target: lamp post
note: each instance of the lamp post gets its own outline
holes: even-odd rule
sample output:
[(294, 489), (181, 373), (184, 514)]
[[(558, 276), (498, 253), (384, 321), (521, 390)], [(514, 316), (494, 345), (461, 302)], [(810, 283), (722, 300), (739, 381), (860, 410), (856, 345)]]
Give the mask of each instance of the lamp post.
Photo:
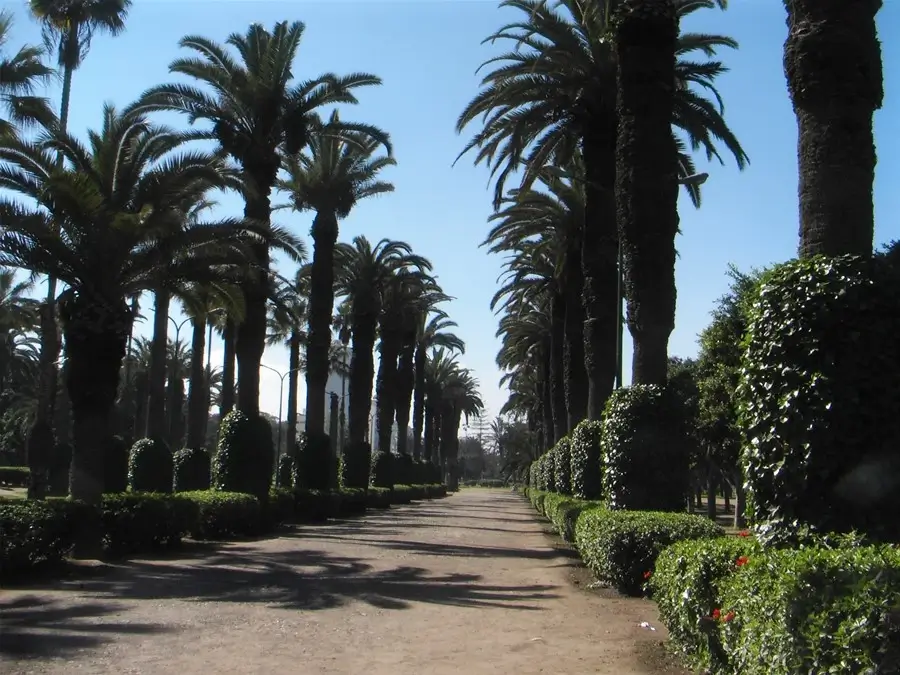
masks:
[[(618, 244), (618, 268), (617, 291), (617, 315), (616, 352), (616, 372), (615, 389), (623, 387), (623, 354), (624, 332), (624, 287), (623, 250), (620, 237)], [(699, 173), (676, 179), (679, 185), (699, 186), (705, 183), (709, 177), (709, 173)]]
[(176, 322), (171, 316), (167, 316), (168, 320), (172, 323), (175, 328), (175, 344), (177, 345), (179, 342), (180, 331), (183, 326), (191, 320), (189, 317), (180, 322)]
[(277, 449), (276, 456), (276, 471), (280, 462), (281, 452), (281, 434), (283, 391), (284, 379), (293, 372), (301, 370), (300, 368), (291, 369), (282, 374), (281, 372), (271, 367), (261, 363), (260, 367), (268, 370), (276, 374), (280, 379), (279, 394), (278, 419), (276, 438), (277, 438), (276, 445)]

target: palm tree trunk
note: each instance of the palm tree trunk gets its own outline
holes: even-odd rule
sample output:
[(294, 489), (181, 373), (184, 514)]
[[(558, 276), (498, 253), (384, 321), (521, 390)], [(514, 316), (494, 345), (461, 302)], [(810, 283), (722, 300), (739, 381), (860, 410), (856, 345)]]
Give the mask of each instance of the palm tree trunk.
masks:
[(380, 346), (380, 361), (376, 386), (377, 410), (378, 452), (390, 453), (396, 401), (399, 348), (396, 336), (383, 331)]
[(553, 401), (551, 393), (550, 374), (550, 358), (549, 349), (543, 350), (545, 356), (542, 360), (542, 367), (541, 388), (544, 436), (545, 449), (551, 448), (557, 440), (554, 435), (553, 412)]
[(396, 418), (398, 438), (397, 448), (399, 454), (404, 455), (409, 454), (407, 429), (408, 430), (413, 391), (415, 387), (415, 366), (414, 362), (416, 347), (415, 335), (402, 347), (398, 370), (398, 387), (396, 407)]
[(421, 344), (417, 346), (414, 359), (415, 379), (413, 398), (413, 457), (417, 460), (422, 456), (422, 444), (423, 424), (426, 420), (425, 415), (425, 388), (426, 384), (425, 371), (427, 356)]
[[(254, 261), (260, 271), (248, 273), (242, 287), (245, 303), (245, 314), (236, 331), (235, 352), (237, 363), (237, 408), (251, 418), (259, 416), (260, 364), (264, 352), (267, 328), (268, 273), (270, 261), (268, 244), (253, 244), (251, 248)], [(246, 199), (244, 213), (245, 217), (269, 227), (271, 210), (269, 196), (271, 183), (252, 175), (251, 180), (254, 185), (254, 195)]]
[(333, 439), (337, 439), (338, 430), (339, 402), (337, 394), (332, 391), (329, 395), (329, 437)]
[(882, 0), (847, 1), (843, 0), (785, 0), (788, 17), (789, 34), (784, 46), (784, 67), (798, 125), (800, 240), (799, 253), (801, 257), (823, 254), (832, 256), (844, 254), (871, 255), (873, 246), (874, 226), (873, 186), (876, 162), (873, 128), (873, 112), (881, 108), (884, 93), (882, 59), (875, 18), (882, 5)]
[(435, 413), (433, 406), (427, 402), (423, 402), (423, 418), (424, 450), (423, 457), (424, 461), (429, 462), (434, 461), (434, 455)]
[(348, 395), (349, 401), (348, 440), (343, 452), (343, 479), (345, 487), (365, 488), (368, 484), (371, 449), (367, 435), (372, 398), (372, 385), (374, 374), (374, 348), (377, 320), (377, 316), (362, 316), (356, 315), (353, 320), (351, 361), (350, 365)]
[(584, 361), (588, 381), (587, 418), (595, 421), (601, 418), (606, 401), (613, 391), (616, 372), (616, 349), (618, 313), (616, 303), (618, 266), (618, 234), (616, 228), (616, 208), (613, 192), (616, 176), (615, 156), (616, 140), (616, 119), (614, 111), (600, 110), (597, 115), (597, 122), (583, 140), (583, 150), (585, 169), (585, 222), (581, 252), (583, 279), (582, 301), (584, 313)]
[(186, 447), (197, 449), (204, 447), (209, 406), (209, 394), (206, 382), (206, 373), (204, 365), (204, 354), (206, 350), (206, 331), (207, 315), (198, 315), (192, 319), (192, 336), (187, 419)]
[(289, 340), (289, 363), (287, 409), (287, 422), (286, 429), (287, 441), (286, 445), (289, 456), (293, 455), (297, 439), (298, 388), (299, 380), (301, 339), (298, 331), (292, 331)]
[(565, 297), (565, 320), (563, 361), (565, 381), (565, 397), (567, 412), (567, 428), (572, 431), (587, 415), (588, 382), (584, 356), (584, 311), (581, 302), (581, 296), (583, 285), (583, 275), (580, 263), (580, 238), (574, 237), (574, 246), (567, 251), (563, 282)]
[(170, 294), (167, 290), (160, 288), (155, 291), (153, 332), (150, 353), (149, 376), (149, 393), (147, 426), (145, 432), (146, 437), (161, 440), (166, 436), (166, 375), (168, 339), (167, 335)]
[(550, 379), (554, 433), (557, 440), (561, 439), (568, 433), (564, 368), (565, 318), (565, 302), (561, 294), (554, 293), (551, 303), (551, 318)]
[(325, 434), (325, 408), (326, 390), (329, 371), (329, 354), (331, 343), (331, 326), (334, 301), (334, 250), (338, 234), (338, 224), (334, 211), (317, 211), (311, 230), (314, 246), (310, 277), (309, 318), (309, 333), (307, 343), (306, 379), (307, 385), (306, 414), (306, 433)]
[(342, 454), (346, 443), (346, 419), (347, 397), (347, 377), (348, 365), (347, 360), (349, 340), (349, 334), (347, 335), (342, 335), (341, 340), (343, 347), (343, 352), (342, 356), (343, 362), (343, 368), (341, 374), (341, 394), (339, 420), (339, 429), (338, 452)]
[(184, 384), (180, 369), (180, 365), (173, 360), (167, 383), (166, 408), (166, 437), (169, 447), (173, 449), (180, 447), (184, 439)]
[(675, 238), (678, 230), (677, 193), (678, 155), (671, 125), (673, 111), (678, 19), (672, 0), (643, 0), (639, 3), (625, 4), (616, 29), (618, 130), (616, 186), (615, 190), (619, 235), (622, 242), (628, 326), (634, 343), (632, 378), (634, 384), (666, 385), (668, 366), (668, 339), (674, 327), (676, 298), (675, 277)]
[(223, 363), (220, 414), (220, 419), (225, 417), (234, 408), (235, 398), (235, 368), (236, 352), (235, 348), (237, 329), (235, 322), (229, 318), (227, 318), (223, 330)]

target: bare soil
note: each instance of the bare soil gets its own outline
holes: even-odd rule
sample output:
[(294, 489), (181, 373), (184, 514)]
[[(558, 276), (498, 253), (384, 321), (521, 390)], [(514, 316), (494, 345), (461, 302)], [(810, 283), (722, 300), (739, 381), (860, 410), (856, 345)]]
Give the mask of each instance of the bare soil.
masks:
[[(503, 673), (532, 674), (684, 675), (664, 651), (665, 632), (650, 601), (623, 598), (608, 590), (589, 588), (592, 580), (570, 549), (549, 534), (522, 497), (503, 491), (467, 490), (443, 500), (416, 504), (322, 525), (296, 527), (276, 538), (215, 546), (191, 546), (173, 557), (81, 566), (66, 579), (0, 590), (0, 670), (4, 675), (64, 673), (167, 674), (189, 675), (279, 673), (373, 675)], [(657, 631), (639, 626), (648, 621)]]

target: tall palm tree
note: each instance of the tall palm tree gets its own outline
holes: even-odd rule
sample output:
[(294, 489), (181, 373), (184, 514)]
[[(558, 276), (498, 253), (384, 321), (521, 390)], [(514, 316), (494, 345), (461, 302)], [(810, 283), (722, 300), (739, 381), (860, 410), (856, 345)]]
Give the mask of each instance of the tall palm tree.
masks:
[[(528, 188), (547, 164), (565, 165), (580, 150), (584, 164), (585, 210), (582, 252), (585, 362), (588, 376), (588, 418), (598, 420), (615, 381), (618, 324), (617, 261), (618, 240), (613, 190), (616, 170), (615, 151), (617, 133), (615, 57), (609, 36), (611, 18), (621, 0), (588, 3), (581, 0), (503, 0), (500, 5), (522, 11), (522, 16), (487, 39), (510, 41), (516, 48), (483, 64), (495, 67), (482, 79), (482, 90), (465, 108), (456, 125), (459, 132), (476, 119), (484, 119), (483, 125), (462, 152), (477, 149), (475, 162), (489, 164), (496, 178), (495, 207), (501, 204), (508, 178), (522, 169), (522, 188)], [(680, 36), (675, 109), (671, 123), (683, 132), (693, 148), (702, 148), (710, 158), (720, 158), (716, 145), (721, 141), (743, 167), (747, 156), (723, 119), (722, 103), (714, 87), (715, 78), (726, 70), (722, 62), (712, 60), (718, 48), (737, 48), (735, 41), (724, 36), (686, 33)], [(724, 0), (675, 0), (680, 17), (699, 9), (725, 5)], [(695, 173), (690, 157), (682, 152), (679, 173), (684, 176)], [(696, 201), (700, 197), (697, 185), (686, 187)], [(698, 51), (708, 58), (695, 58)]]
[(333, 323), (338, 334), (338, 338), (343, 348), (342, 354), (343, 360), (343, 365), (341, 369), (341, 387), (339, 433), (338, 447), (341, 453), (345, 445), (346, 433), (347, 379), (349, 375), (349, 347), (352, 335), (350, 313), (350, 304), (345, 300), (339, 304)]
[(0, 220), (5, 224), (0, 236), (0, 264), (53, 276), (69, 286), (59, 300), (66, 345), (67, 386), (72, 408), (74, 445), (70, 483), (70, 496), (91, 504), (98, 504), (102, 491), (102, 449), (111, 434), (111, 419), (132, 320), (127, 298), (152, 285), (160, 267), (166, 266), (171, 279), (189, 275), (202, 278), (205, 272), (241, 259), (245, 241), (263, 237), (236, 220), (186, 227), (182, 216), (185, 201), (201, 198), (208, 188), (222, 184), (223, 168), (219, 160), (196, 153), (174, 154), (181, 141), (180, 134), (150, 123), (140, 115), (122, 114), (106, 105), (100, 132), (90, 131), (88, 147), (54, 124), (33, 142), (9, 137), (0, 140), (0, 187), (17, 194), (24, 202), (0, 199)]
[[(282, 152), (292, 156), (308, 145), (312, 133), (338, 135), (357, 132), (379, 137), (380, 131), (364, 125), (341, 123), (338, 127), (323, 125), (317, 115), (318, 109), (336, 104), (357, 102), (352, 90), (364, 86), (380, 84), (380, 78), (360, 72), (342, 78), (328, 72), (308, 81), (293, 81), (293, 66), (304, 29), (303, 22), (277, 22), (270, 31), (259, 24), (252, 24), (244, 34), (233, 33), (226, 40), (226, 47), (201, 36), (185, 36), (180, 42), (181, 46), (194, 52), (195, 56), (178, 59), (170, 64), (170, 72), (189, 76), (200, 86), (177, 84), (160, 85), (145, 92), (135, 108), (142, 111), (158, 110), (183, 112), (192, 123), (202, 119), (212, 124), (211, 128), (195, 131), (194, 137), (217, 141), (222, 151), (238, 164), (243, 185), (244, 216), (266, 227), (270, 225), (271, 210), (270, 196), (282, 164)], [(236, 327), (237, 387), (237, 407), (250, 416), (258, 416), (260, 365), (266, 341), (269, 253), (267, 245), (259, 244), (254, 248), (253, 265), (259, 272), (246, 275), (242, 286), (245, 297), (245, 317)]]
[(349, 487), (367, 487), (369, 478), (369, 454), (371, 450), (367, 442), (367, 430), (371, 406), (374, 371), (374, 350), (385, 290), (398, 271), (406, 269), (423, 269), (428, 265), (427, 261), (412, 253), (411, 247), (403, 242), (383, 239), (374, 246), (364, 237), (358, 236), (350, 243), (339, 243), (335, 250), (336, 274), (336, 292), (348, 302), (352, 341), (348, 394), (348, 436), (344, 454), (344, 482)]
[(34, 88), (48, 79), (53, 71), (42, 62), (43, 50), (37, 46), (24, 45), (13, 54), (7, 57), (5, 48), (8, 43), (13, 23), (12, 15), (7, 11), (0, 11), (0, 109), (2, 113), (0, 120), (0, 135), (15, 133), (19, 124), (34, 122), (36, 118), (47, 118), (48, 105), (45, 98), (33, 96)]
[(871, 256), (874, 237), (873, 187), (876, 159), (872, 114), (882, 106), (884, 93), (882, 58), (875, 18), (882, 5), (882, 0), (867, 0), (851, 3), (838, 1), (784, 0), (788, 16), (788, 36), (784, 46), (784, 68), (798, 126), (799, 199), (800, 211), (800, 256), (854, 254)]
[(177, 342), (169, 340), (167, 346), (167, 361), (166, 368), (167, 374), (165, 398), (165, 433), (162, 437), (171, 449), (182, 446), (184, 439), (186, 417), (184, 380), (189, 371), (193, 357), (187, 344), (181, 340)]
[(27, 295), (33, 286), (30, 280), (16, 281), (15, 270), (0, 267), (0, 392), (6, 389), (7, 377), (23, 331), (34, 327), (37, 314), (37, 303)]
[(666, 385), (668, 369), (668, 339), (674, 327), (676, 303), (675, 268), (675, 240), (678, 230), (677, 193), (678, 153), (670, 122), (675, 109), (675, 92), (670, 83), (675, 79), (677, 42), (679, 30), (676, 0), (640, 0), (623, 3), (617, 16), (615, 35), (618, 93), (617, 107), (618, 133), (615, 193), (628, 315), (627, 321), (634, 345), (632, 380), (634, 384)]
[[(279, 187), (290, 195), (292, 208), (297, 211), (316, 211), (310, 232), (313, 242), (309, 304), (309, 333), (307, 342), (306, 367), (307, 396), (306, 407), (306, 432), (312, 434), (324, 434), (326, 388), (328, 376), (328, 354), (331, 343), (331, 320), (334, 307), (334, 249), (337, 241), (339, 220), (346, 218), (360, 200), (393, 191), (393, 185), (377, 178), (383, 169), (396, 163), (390, 155), (376, 155), (381, 140), (387, 136), (384, 132), (347, 132), (341, 137), (332, 133), (311, 135), (307, 147), (299, 153), (286, 158), (287, 179), (279, 182)], [(339, 128), (341, 123), (337, 111), (333, 111), (327, 128)]]

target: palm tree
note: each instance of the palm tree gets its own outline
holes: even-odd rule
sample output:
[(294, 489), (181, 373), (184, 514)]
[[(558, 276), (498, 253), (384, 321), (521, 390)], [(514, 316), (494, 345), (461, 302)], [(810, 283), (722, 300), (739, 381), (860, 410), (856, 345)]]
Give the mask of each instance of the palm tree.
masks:
[[(334, 249), (337, 241), (339, 220), (347, 217), (358, 202), (369, 197), (394, 191), (393, 184), (378, 180), (378, 173), (397, 162), (388, 155), (375, 156), (380, 143), (376, 138), (387, 138), (384, 132), (346, 132), (343, 137), (332, 134), (312, 134), (305, 150), (286, 159), (287, 178), (279, 183), (279, 187), (290, 195), (292, 208), (299, 212), (310, 210), (316, 213), (310, 232), (313, 242), (309, 307), (309, 330), (306, 359), (307, 400), (306, 405), (306, 432), (312, 434), (324, 434), (326, 388), (328, 376), (328, 353), (331, 343), (331, 319), (334, 307)], [(336, 110), (331, 115), (327, 128), (339, 128), (341, 123)]]
[(185, 374), (189, 373), (193, 357), (187, 344), (181, 341), (176, 342), (169, 340), (167, 344), (167, 354), (166, 367), (167, 375), (165, 397), (165, 434), (163, 438), (170, 448), (176, 448), (183, 445), (185, 429), (185, 393), (184, 384)]
[(784, 47), (784, 68), (798, 126), (799, 195), (800, 199), (800, 256), (854, 254), (867, 256), (872, 254), (874, 235), (873, 187), (876, 159), (872, 114), (882, 106), (884, 93), (882, 59), (875, 18), (882, 5), (882, 0), (869, 0), (853, 3), (806, 0), (785, 0), (789, 31)]
[[(588, 379), (588, 418), (599, 419), (615, 378), (618, 324), (617, 261), (618, 240), (613, 192), (616, 171), (615, 152), (617, 133), (615, 58), (610, 37), (610, 19), (620, 1), (586, 3), (579, 0), (504, 0), (500, 6), (514, 8), (525, 14), (487, 39), (512, 41), (516, 48), (483, 64), (496, 66), (482, 79), (482, 90), (461, 113), (456, 127), (459, 132), (475, 119), (484, 119), (483, 126), (462, 151), (477, 149), (475, 163), (487, 163), (495, 176), (495, 206), (501, 205), (508, 177), (523, 169), (522, 189), (528, 189), (547, 164), (565, 166), (579, 150), (584, 163), (585, 207), (582, 253), (585, 361)], [(715, 144), (722, 141), (743, 168), (747, 155), (724, 121), (721, 101), (714, 87), (715, 78), (726, 70), (722, 63), (711, 59), (719, 48), (736, 48), (736, 42), (724, 36), (685, 33), (680, 36), (675, 108), (671, 123), (684, 132), (692, 147), (704, 149), (708, 157), (721, 159)], [(724, 0), (675, 0), (679, 17), (699, 9), (724, 5)], [(691, 158), (682, 152), (679, 173), (684, 176), (695, 174)], [(688, 192), (699, 201), (698, 186), (688, 185)], [(693, 58), (699, 50), (708, 60)]]
[(37, 314), (37, 303), (26, 295), (32, 289), (32, 283), (28, 280), (17, 282), (14, 269), (0, 268), (0, 340), (0, 391), (5, 391), (7, 382), (7, 377), (23, 331), (34, 327)]
[(154, 284), (161, 267), (168, 267), (169, 278), (204, 275), (203, 270), (214, 270), (241, 258), (245, 241), (260, 237), (237, 220), (186, 227), (183, 217), (185, 202), (201, 198), (208, 188), (222, 183), (223, 169), (221, 161), (196, 153), (174, 154), (182, 139), (178, 133), (151, 124), (140, 115), (118, 113), (112, 106), (105, 106), (101, 131), (89, 133), (89, 147), (54, 124), (33, 142), (7, 137), (0, 142), (0, 186), (24, 198), (25, 204), (6, 198), (0, 200), (0, 220), (5, 226), (0, 236), (0, 264), (53, 276), (69, 286), (59, 300), (66, 345), (67, 386), (72, 408), (74, 444), (70, 485), (71, 497), (93, 504), (99, 503), (102, 490), (102, 455), (101, 451), (111, 434), (111, 417), (117, 397), (121, 367), (133, 319), (127, 298)]
[[(343, 77), (328, 73), (307, 81), (293, 82), (293, 66), (304, 28), (303, 22), (277, 22), (271, 31), (258, 24), (252, 24), (244, 34), (232, 33), (225, 42), (237, 53), (237, 59), (223, 46), (201, 36), (186, 36), (179, 42), (182, 47), (193, 51), (198, 56), (179, 59), (170, 64), (170, 72), (188, 76), (202, 86), (175, 84), (160, 85), (145, 92), (135, 107), (141, 111), (176, 111), (184, 113), (192, 123), (202, 119), (212, 124), (211, 128), (196, 131), (192, 136), (216, 141), (222, 150), (238, 164), (243, 188), (245, 218), (269, 227), (271, 212), (270, 196), (282, 164), (282, 151), (291, 157), (308, 145), (312, 134), (336, 135), (362, 133), (386, 141), (377, 129), (363, 125), (342, 123), (337, 127), (322, 124), (316, 113), (322, 107), (342, 103), (357, 103), (352, 90), (364, 86), (381, 84), (379, 78), (362, 72)], [(253, 264), (260, 272), (246, 275), (242, 286), (245, 297), (245, 317), (236, 327), (237, 387), (237, 407), (250, 416), (258, 416), (260, 364), (266, 341), (269, 255), (268, 246), (259, 243), (254, 249)]]
[(32, 95), (36, 86), (46, 81), (53, 71), (42, 62), (43, 50), (38, 47), (28, 45), (22, 46), (13, 56), (7, 57), (4, 48), (9, 41), (9, 37), (13, 22), (12, 15), (7, 11), (0, 11), (0, 49), (4, 53), (0, 58), (0, 108), (4, 115), (0, 119), (0, 135), (16, 133), (16, 125), (33, 122), (35, 118), (46, 119), (47, 103), (46, 99)]
[(352, 339), (352, 353), (350, 365), (348, 395), (348, 436), (344, 454), (344, 484), (349, 487), (367, 487), (369, 475), (367, 431), (371, 406), (374, 371), (374, 349), (385, 290), (398, 271), (409, 269), (423, 269), (428, 265), (427, 261), (413, 253), (407, 243), (383, 239), (374, 246), (364, 237), (358, 235), (351, 244), (339, 243), (335, 248), (336, 294), (345, 297), (349, 307), (349, 320)]
[(675, 269), (675, 240), (678, 230), (677, 193), (678, 153), (671, 126), (675, 105), (675, 93), (671, 85), (676, 73), (676, 55), (679, 28), (675, 0), (641, 0), (623, 4), (616, 20), (615, 43), (618, 72), (618, 136), (615, 192), (628, 314), (627, 322), (634, 344), (632, 379), (633, 384), (666, 385), (668, 369), (668, 338), (674, 328), (676, 302)]
[(338, 334), (339, 341), (343, 348), (342, 352), (343, 362), (341, 370), (341, 390), (340, 407), (339, 436), (338, 447), (341, 453), (345, 445), (346, 433), (346, 425), (347, 377), (349, 373), (349, 347), (352, 336), (350, 314), (350, 304), (345, 300), (339, 304), (336, 315), (333, 320), (333, 324)]

